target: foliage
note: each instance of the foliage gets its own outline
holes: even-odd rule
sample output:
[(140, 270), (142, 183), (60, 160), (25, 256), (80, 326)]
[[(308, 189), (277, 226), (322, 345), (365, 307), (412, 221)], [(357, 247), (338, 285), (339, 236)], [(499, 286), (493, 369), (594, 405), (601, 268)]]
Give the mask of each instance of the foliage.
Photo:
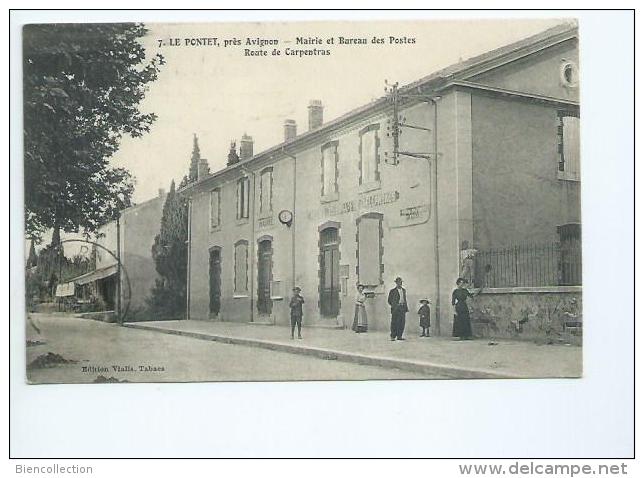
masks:
[(44, 301), (53, 299), (58, 284), (66, 281), (88, 272), (94, 268), (91, 265), (91, 258), (81, 254), (68, 258), (64, 255), (63, 248), (60, 244), (50, 244), (43, 248), (37, 255), (36, 259), (37, 263), (37, 267), (28, 268), (26, 274), (26, 295), (28, 303), (34, 299)]
[(29, 253), (26, 265), (26, 268), (29, 269), (37, 266), (37, 255), (35, 249), (35, 244), (33, 240), (31, 240), (30, 243)]
[(110, 166), (109, 159), (118, 148), (124, 134), (137, 137), (147, 133), (156, 117), (154, 113), (143, 113), (138, 110), (150, 82), (155, 81), (164, 57), (158, 55), (146, 62), (145, 49), (138, 40), (148, 32), (142, 24), (36, 24), (24, 26), (23, 33), (25, 189), (26, 232), (29, 237), (40, 238), (46, 229), (93, 232), (102, 224), (114, 218), (118, 210), (129, 206), (133, 188), (133, 179), (127, 170)]
[(151, 312), (162, 318), (176, 318), (185, 312), (186, 296), (187, 254), (188, 222), (187, 206), (183, 198), (176, 192), (173, 180), (164, 205), (161, 221), (160, 233), (156, 236), (152, 249), (152, 257), (155, 262), (156, 270), (160, 277), (151, 291), (151, 295), (147, 300), (147, 304)]
[(197, 181), (198, 177), (198, 170), (199, 162), (201, 158), (200, 153), (200, 149), (198, 144), (198, 140), (196, 134), (195, 134), (193, 138), (193, 149), (191, 157), (190, 167), (189, 170), (188, 181), (191, 182)]

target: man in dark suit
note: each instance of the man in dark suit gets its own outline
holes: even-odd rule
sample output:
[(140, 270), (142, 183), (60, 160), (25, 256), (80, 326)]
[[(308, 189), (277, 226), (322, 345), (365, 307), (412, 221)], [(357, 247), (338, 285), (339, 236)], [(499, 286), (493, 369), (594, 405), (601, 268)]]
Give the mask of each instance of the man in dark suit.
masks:
[(403, 335), (405, 324), (405, 315), (408, 310), (406, 291), (402, 286), (403, 281), (399, 276), (395, 280), (396, 287), (390, 290), (388, 297), (388, 303), (391, 308), (391, 334), (390, 332), (391, 341), (397, 340), (404, 340)]

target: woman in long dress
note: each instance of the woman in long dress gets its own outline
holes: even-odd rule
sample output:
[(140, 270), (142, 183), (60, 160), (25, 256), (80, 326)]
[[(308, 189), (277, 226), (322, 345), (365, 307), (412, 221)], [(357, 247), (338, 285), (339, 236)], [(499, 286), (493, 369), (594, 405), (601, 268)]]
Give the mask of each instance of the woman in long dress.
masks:
[(460, 340), (468, 340), (472, 338), (472, 331), (470, 319), (469, 310), (467, 303), (467, 299), (475, 296), (479, 294), (480, 290), (475, 294), (470, 293), (468, 289), (466, 288), (467, 280), (459, 277), (456, 282), (457, 287), (452, 294), (452, 304), (455, 309), (453, 328), (453, 337), (459, 337)]
[(367, 332), (368, 328), (367, 316), (365, 306), (366, 296), (364, 292), (364, 286), (361, 284), (357, 284), (357, 291), (355, 299), (355, 306), (354, 319), (352, 327), (352, 330), (359, 333)]

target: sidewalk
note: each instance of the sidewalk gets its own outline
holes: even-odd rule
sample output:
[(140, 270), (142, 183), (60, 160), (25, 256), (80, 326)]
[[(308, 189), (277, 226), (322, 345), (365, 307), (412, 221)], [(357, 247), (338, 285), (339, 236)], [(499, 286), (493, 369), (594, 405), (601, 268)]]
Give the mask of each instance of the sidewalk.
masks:
[(407, 333), (405, 341), (390, 341), (388, 333), (380, 331), (357, 334), (349, 330), (338, 330), (319, 328), (303, 328), (303, 340), (290, 340), (290, 329), (284, 326), (270, 326), (225, 322), (190, 320), (125, 323), (126, 327), (149, 330), (201, 339), (308, 355), (330, 360), (338, 360), (366, 365), (374, 365), (454, 378), (513, 378), (580, 377), (582, 373), (582, 348), (577, 346), (555, 345), (539, 345), (527, 342), (503, 340), (495, 341), (496, 345), (489, 345), (489, 340), (455, 341), (447, 337), (420, 338), (415, 334)]

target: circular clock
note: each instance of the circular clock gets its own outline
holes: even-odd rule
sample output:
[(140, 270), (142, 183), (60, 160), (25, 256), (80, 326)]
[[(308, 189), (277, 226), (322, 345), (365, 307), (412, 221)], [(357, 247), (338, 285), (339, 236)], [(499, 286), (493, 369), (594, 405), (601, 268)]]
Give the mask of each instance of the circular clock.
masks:
[(287, 210), (283, 210), (279, 212), (278, 217), (279, 221), (283, 224), (290, 226), (292, 222), (293, 218), (293, 215), (291, 211)]

